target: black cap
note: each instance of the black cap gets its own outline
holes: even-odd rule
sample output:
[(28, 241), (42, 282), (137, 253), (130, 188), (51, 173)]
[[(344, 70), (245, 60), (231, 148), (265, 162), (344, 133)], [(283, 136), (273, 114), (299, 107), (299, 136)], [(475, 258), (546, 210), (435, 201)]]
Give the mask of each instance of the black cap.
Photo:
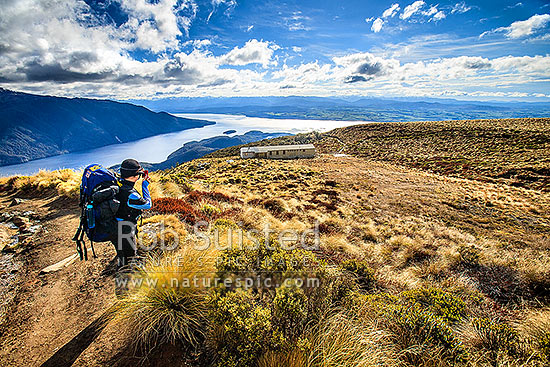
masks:
[(134, 176), (138, 174), (143, 171), (142, 167), (141, 166), (137, 160), (133, 159), (127, 159), (122, 162), (120, 169), (120, 173), (122, 178), (126, 178)]

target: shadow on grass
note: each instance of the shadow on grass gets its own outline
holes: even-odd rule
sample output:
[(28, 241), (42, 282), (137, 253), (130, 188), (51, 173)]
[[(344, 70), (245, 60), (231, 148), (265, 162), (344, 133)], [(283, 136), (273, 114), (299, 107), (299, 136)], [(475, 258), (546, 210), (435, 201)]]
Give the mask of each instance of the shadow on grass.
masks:
[(491, 265), (489, 266), (477, 264), (461, 264), (461, 272), (476, 282), (480, 291), (493, 300), (502, 305), (522, 304), (522, 301), (531, 299), (533, 296), (529, 291), (527, 285), (521, 278), (518, 272), (510, 267), (498, 265)]

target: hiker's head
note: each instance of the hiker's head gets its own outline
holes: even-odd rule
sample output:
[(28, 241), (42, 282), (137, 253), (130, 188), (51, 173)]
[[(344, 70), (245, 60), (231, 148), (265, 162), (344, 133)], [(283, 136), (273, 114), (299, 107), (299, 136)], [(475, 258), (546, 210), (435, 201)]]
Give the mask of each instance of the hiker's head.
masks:
[(122, 162), (120, 169), (120, 174), (122, 178), (129, 181), (135, 182), (145, 173), (139, 162), (134, 159), (127, 159)]

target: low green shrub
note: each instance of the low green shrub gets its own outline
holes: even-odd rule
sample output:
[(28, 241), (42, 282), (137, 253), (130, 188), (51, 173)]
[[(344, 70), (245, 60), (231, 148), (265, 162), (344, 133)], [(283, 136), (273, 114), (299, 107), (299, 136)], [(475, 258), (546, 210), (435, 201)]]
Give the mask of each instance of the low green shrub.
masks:
[(479, 263), (480, 253), (478, 249), (472, 246), (468, 246), (464, 245), (458, 248), (461, 263), (471, 266), (479, 265)]
[(218, 208), (210, 204), (204, 204), (201, 208), (201, 212), (205, 214), (206, 216), (211, 217), (212, 217), (221, 213), (221, 209)]
[(233, 221), (231, 219), (219, 218), (214, 222), (214, 226), (220, 228), (238, 228), (238, 225)]
[(284, 335), (291, 341), (295, 341), (302, 333), (308, 319), (308, 300), (306, 295), (302, 288), (290, 285), (292, 286), (282, 286), (276, 289), (276, 293), (273, 300), (274, 318), (274, 323), (281, 332)]
[(256, 360), (266, 351), (280, 345), (281, 337), (273, 326), (272, 319), (272, 313), (269, 307), (259, 304), (257, 298), (250, 290), (237, 289), (231, 292), (216, 292), (212, 295), (210, 320), (219, 330), (214, 341), (214, 346), (218, 355), (218, 366), (231, 367), (236, 367), (240, 366), (247, 367), (255, 364)]
[(446, 310), (441, 304), (446, 306), (446, 302), (442, 302), (440, 297), (434, 297), (432, 293), (439, 295), (440, 291), (431, 292), (426, 290), (419, 291), (409, 291), (396, 295), (389, 294), (384, 292), (375, 294), (364, 295), (352, 292), (348, 298), (347, 306), (360, 317), (376, 320), (376, 325), (392, 335), (392, 341), (399, 353), (405, 361), (414, 365), (419, 365), (432, 358), (436, 350), (442, 359), (448, 361), (463, 361), (466, 356), (463, 346), (451, 327), (448, 318), (442, 317), (439, 313), (446, 314), (438, 310)]
[(444, 319), (448, 323), (456, 322), (463, 318), (466, 312), (466, 303), (459, 297), (435, 287), (430, 288), (423, 288), (402, 292), (401, 296), (406, 302), (419, 304), (426, 307), (436, 315)]
[(354, 259), (344, 261), (341, 265), (341, 267), (355, 276), (359, 285), (365, 290), (372, 289), (375, 284), (376, 280), (375, 275), (375, 271), (369, 267), (366, 261), (362, 261)]
[(476, 318), (472, 320), (472, 326), (478, 337), (478, 347), (485, 349), (495, 355), (500, 351), (505, 352), (510, 355), (515, 355), (518, 353), (519, 343), (519, 339), (518, 332), (509, 325), (503, 322), (496, 321), (486, 318)]
[(541, 338), (537, 340), (538, 347), (541, 353), (542, 357), (546, 360), (550, 362), (550, 331), (547, 331)]
[[(218, 330), (215, 337), (220, 364), (226, 366), (253, 366), (261, 356), (293, 350), (302, 342), (307, 327), (320, 319), (337, 304), (352, 286), (347, 277), (336, 268), (332, 268), (317, 259), (313, 253), (300, 249), (288, 250), (280, 248), (273, 241), (268, 244), (258, 242), (256, 247), (240, 249), (229, 249), (221, 253), (217, 266), (217, 277), (224, 279), (231, 279), (231, 287), (217, 289), (212, 304), (212, 330)], [(248, 284), (244, 283), (238, 284), (237, 279), (250, 279), (255, 280)], [(260, 313), (257, 321), (247, 320), (253, 313)], [(244, 327), (247, 322), (251, 326)], [(249, 346), (239, 346), (244, 343)]]
[(420, 304), (406, 305), (397, 304), (399, 305), (389, 305), (382, 310), (380, 315), (382, 319), (386, 329), (392, 333), (395, 342), (402, 349), (404, 358), (412, 364), (423, 358), (422, 352), (427, 352), (432, 347), (442, 347), (442, 354), (444, 359), (460, 360), (464, 358), (464, 350), (460, 341), (454, 334), (453, 331), (444, 320), (424, 308)]

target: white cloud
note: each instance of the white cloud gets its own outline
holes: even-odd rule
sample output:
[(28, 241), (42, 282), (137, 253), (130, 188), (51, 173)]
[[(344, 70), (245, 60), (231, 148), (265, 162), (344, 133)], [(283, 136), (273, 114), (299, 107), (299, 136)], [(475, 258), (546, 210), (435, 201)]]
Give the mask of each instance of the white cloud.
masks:
[(310, 17), (303, 15), (301, 11), (294, 11), (291, 16), (284, 17), (283, 19), (289, 31), (307, 31), (311, 29), (311, 28), (305, 25), (304, 23), (310, 21)]
[(377, 18), (373, 23), (371, 27), (371, 30), (376, 33), (380, 32), (384, 23), (384, 20), (380, 19), (382, 18)]
[(502, 27), (495, 30), (495, 32), (504, 32), (506, 37), (514, 39), (525, 37), (533, 34), (537, 31), (545, 27), (550, 21), (550, 14), (545, 14), (539, 15), (537, 14), (524, 21), (519, 21), (513, 22), (510, 26), (506, 27)]
[(384, 76), (392, 73), (395, 69), (399, 67), (399, 61), (394, 59), (386, 59), (367, 52), (351, 54), (341, 57), (334, 57), (332, 60), (337, 67), (334, 73), (337, 80), (342, 80), (348, 84), (353, 84), (359, 82), (364, 82), (378, 79)]
[(289, 67), (285, 64), (280, 70), (273, 72), (272, 76), (274, 80), (278, 80), (282, 79), (281, 85), (300, 85), (305, 86), (313, 84), (311, 83), (325, 82), (333, 79), (333, 69), (331, 64), (319, 65), (319, 61), (317, 61), (310, 63), (304, 63), (293, 67)]
[[(416, 52), (414, 59), (419, 62), (401, 62), (397, 57), (412, 57), (395, 54), (391, 57), (383, 57), (385, 51), (356, 53), (334, 58), (327, 62), (314, 61), (291, 66), (276, 63), (279, 46), (271, 42), (253, 39), (222, 54), (209, 51), (213, 40), (203, 39), (181, 42), (198, 9), (191, 1), (162, 0), (151, 3), (145, 0), (124, 0), (122, 8), (128, 19), (125, 23), (116, 25), (101, 18), (82, 1), (62, 1), (18, 0), (3, 3), (0, 19), (0, 82), (3, 87), (46, 94), (115, 98), (119, 99), (158, 96), (210, 96), (299, 94), (304, 95), (335, 95), (352, 94), (375, 95), (449, 95), (474, 96), (486, 93), (501, 93), (505, 96), (526, 92), (544, 94), (550, 77), (550, 56), (505, 57), (501, 58), (461, 57), (434, 59), (426, 59), (427, 52)], [(518, 33), (544, 37), (540, 23), (516, 24), (500, 31), (514, 36)], [(149, 61), (135, 59), (131, 56), (139, 47), (156, 56)], [(435, 12), (423, 5), (412, 13), (424, 17), (423, 10), (435, 21), (440, 11)], [(289, 20), (289, 25), (304, 22), (310, 19), (296, 12)], [(380, 30), (392, 21), (390, 17), (372, 19), (372, 27), (379, 21)], [(184, 45), (195, 49), (190, 52), (177, 51)], [(431, 42), (448, 42), (439, 35)], [(293, 52), (302, 52), (300, 48), (292, 47)], [(292, 53), (293, 62), (299, 59)], [(429, 41), (418, 41), (425, 46)]]
[(228, 65), (237, 65), (239, 66), (251, 64), (260, 64), (265, 68), (272, 64), (272, 58), (274, 51), (278, 49), (278, 45), (271, 43), (253, 39), (246, 42), (246, 43), (242, 48), (236, 47), (224, 56), (220, 58), (221, 62)]
[(405, 7), (401, 15), (400, 14), (400, 18), (404, 20), (408, 19), (412, 16), (420, 11), (422, 7), (427, 3), (423, 2), (425, 1), (419, 0)]
[(212, 9), (207, 18), (207, 23), (209, 22), (212, 16), (216, 11), (219, 6), (223, 4), (226, 6), (225, 14), (226, 16), (230, 16), (232, 12), (237, 5), (237, 1), (235, 0), (211, 0), (212, 8)]
[(193, 47), (197, 49), (201, 49), (206, 48), (212, 44), (212, 41), (209, 39), (204, 39), (200, 40), (193, 40), (192, 43)]
[(125, 25), (127, 29), (128, 35), (135, 34), (134, 44), (136, 48), (148, 49), (154, 52), (159, 52), (169, 48), (175, 48), (178, 42), (177, 37), (181, 35), (180, 27), (187, 31), (190, 25), (190, 18), (177, 16), (179, 12), (190, 6), (190, 2), (185, 2), (178, 6), (176, 0), (162, 0), (156, 3), (150, 3), (145, 0), (121, 0), (121, 7), (127, 14), (129, 18)]
[(438, 9), (436, 4), (435, 6), (430, 6), (429, 10), (423, 11), (421, 13), (422, 15), (427, 17), (429, 22), (434, 21), (438, 21), (443, 19), (447, 17), (445, 12)]
[(442, 11), (438, 11), (437, 14), (436, 12), (432, 19), (435, 21), (436, 21), (446, 18), (446, 14)]
[(394, 17), (400, 9), (400, 7), (398, 3), (394, 3), (387, 9), (383, 12), (382, 17), (383, 18)]
[(521, 2), (519, 2), (514, 5), (507, 6), (506, 9), (513, 9), (517, 7), (522, 7), (525, 5)]
[(516, 73), (526, 75), (539, 76), (547, 78), (550, 77), (550, 57), (538, 55), (533, 57), (529, 56), (515, 57), (509, 56), (498, 58), (493, 60), (492, 63), (495, 70), (502, 73)]
[(431, 6), (427, 11), (423, 11), (422, 14), (429, 17), (437, 13), (438, 11), (437, 6)]
[(456, 3), (453, 7), (451, 11), (451, 14), (453, 14), (457, 13), (462, 14), (467, 12), (472, 9), (472, 7), (467, 5), (466, 4), (463, 0), (462, 2), (458, 3)]
[(366, 18), (365, 21), (365, 22), (369, 23), (373, 21), (375, 18), (376, 17), (368, 17), (370, 18)]

